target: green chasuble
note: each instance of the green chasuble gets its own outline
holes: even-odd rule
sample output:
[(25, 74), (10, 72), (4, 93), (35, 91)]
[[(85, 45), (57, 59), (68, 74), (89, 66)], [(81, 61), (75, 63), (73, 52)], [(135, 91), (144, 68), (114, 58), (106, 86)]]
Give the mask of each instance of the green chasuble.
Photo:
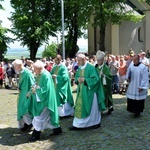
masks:
[(56, 79), (53, 79), (55, 87), (57, 101), (57, 105), (60, 106), (66, 103), (66, 102), (70, 103), (71, 106), (74, 106), (74, 102), (72, 93), (71, 84), (71, 83), (68, 71), (66, 67), (67, 66), (65, 66), (61, 64), (59, 65), (55, 65), (50, 73), (52, 74), (50, 75), (56, 74)]
[(27, 99), (26, 95), (30, 89), (32, 85), (33, 85), (35, 81), (34, 82), (34, 77), (32, 73), (29, 69), (25, 68), (19, 73), (19, 92), (17, 104), (17, 120), (23, 119), (22, 118), (22, 116), (28, 113), (28, 108), (26, 107), (26, 103)]
[[(59, 125), (59, 120), (57, 104), (55, 91), (53, 82), (52, 78), (50, 74), (47, 70), (44, 70), (41, 74), (36, 76), (36, 83), (37, 87), (36, 90), (36, 94), (34, 93), (32, 93), (27, 102), (27, 105), (32, 116), (39, 116), (45, 107), (47, 107), (50, 111), (51, 124), (56, 127), (60, 126)], [(41, 101), (37, 101), (37, 95), (40, 100)]]
[[(97, 64), (96, 67), (96, 69), (99, 75), (100, 82), (101, 82), (100, 84), (102, 85), (105, 97), (105, 102), (104, 100), (105, 104), (106, 109), (107, 108), (111, 106), (113, 105), (112, 90), (112, 76), (110, 70), (110, 68), (104, 63), (100, 68)], [(100, 76), (100, 72), (101, 72), (105, 75), (106, 83), (107, 84), (103, 84), (103, 78), (105, 77)], [(100, 94), (100, 92), (98, 92), (98, 97)], [(110, 106), (108, 106), (109, 104)]]
[[(75, 81), (78, 85), (77, 90), (77, 94), (75, 108), (75, 117), (80, 118), (85, 118), (89, 116), (91, 111), (92, 103), (93, 103), (94, 93), (96, 93), (98, 89), (99, 85), (99, 77), (97, 72), (94, 66), (88, 63), (87, 63), (85, 68), (83, 69), (82, 70), (80, 66), (78, 70), (76, 73), (75, 77)], [(83, 77), (85, 78), (85, 82), (81, 84), (78, 84), (78, 81), (77, 81), (79, 77)], [(102, 100), (104, 99), (104, 95), (101, 95)], [(101, 102), (100, 100), (99, 100), (98, 101), (99, 106)]]

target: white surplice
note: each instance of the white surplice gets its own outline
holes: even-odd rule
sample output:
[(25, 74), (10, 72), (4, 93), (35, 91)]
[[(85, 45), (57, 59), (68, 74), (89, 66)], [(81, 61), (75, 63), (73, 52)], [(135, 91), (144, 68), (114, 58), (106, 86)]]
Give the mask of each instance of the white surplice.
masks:
[(34, 128), (35, 128), (36, 131), (41, 131), (47, 128), (48, 128), (52, 129), (57, 128), (52, 125), (51, 124), (50, 114), (50, 110), (49, 109), (45, 107), (39, 116), (35, 116), (33, 119), (32, 123)]
[(74, 108), (72, 107), (71, 106), (67, 101), (65, 104), (59, 107), (58, 108), (58, 112), (60, 117), (69, 116), (73, 116), (74, 112)]
[[(131, 82), (130, 80), (129, 84), (126, 94), (127, 98), (129, 98), (135, 100), (139, 100), (146, 99), (147, 95), (147, 91), (149, 87), (148, 71), (147, 67), (143, 64), (142, 63), (138, 66), (134, 66), (133, 62), (131, 65), (130, 63), (129, 69), (128, 67), (126, 78), (128, 79), (129, 74), (131, 74)], [(140, 92), (138, 90), (138, 88), (144, 89)]]
[(32, 121), (31, 115), (27, 114), (23, 115), (23, 118), (22, 119), (18, 121), (18, 128), (23, 128), (25, 123), (28, 125), (29, 125), (33, 122)]

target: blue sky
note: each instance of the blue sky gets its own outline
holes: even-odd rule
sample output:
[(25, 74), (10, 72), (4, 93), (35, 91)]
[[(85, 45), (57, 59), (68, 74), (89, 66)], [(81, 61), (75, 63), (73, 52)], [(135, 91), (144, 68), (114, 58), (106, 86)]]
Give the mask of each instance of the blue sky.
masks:
[[(8, 19), (9, 16), (10, 18), (10, 12), (14, 11), (13, 10), (11, 6), (10, 5), (10, 0), (5, 0), (1, 2), (2, 6), (6, 9), (4, 10), (0, 10), (0, 20), (2, 20), (2, 26), (5, 27), (10, 28), (11, 24), (11, 23)], [(86, 42), (88, 41), (82, 38), (80, 39), (79, 39), (77, 44), (79, 45), (79, 49), (81, 47), (87, 47), (88, 43)], [(19, 48), (21, 47), (19, 42), (16, 41), (15, 43), (12, 43), (8, 46), (11, 48)], [(55, 42), (57, 41), (57, 39), (52, 37), (50, 39)], [(11, 37), (13, 37), (13, 35), (11, 34), (8, 35)]]

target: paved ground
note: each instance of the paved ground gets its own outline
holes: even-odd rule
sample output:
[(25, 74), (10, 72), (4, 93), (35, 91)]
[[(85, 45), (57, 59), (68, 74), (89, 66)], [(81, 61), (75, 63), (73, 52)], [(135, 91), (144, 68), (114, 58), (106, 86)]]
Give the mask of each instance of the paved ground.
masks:
[(126, 99), (125, 95), (113, 95), (114, 99), (114, 107), (115, 111), (110, 116), (104, 115), (102, 116), (101, 127), (97, 129), (93, 130), (73, 131), (69, 131), (68, 127), (71, 126), (73, 118), (67, 118), (60, 121), (63, 130), (63, 134), (55, 137), (50, 137), (49, 135), (52, 131), (48, 129), (42, 132), (41, 136), (41, 140), (34, 143), (28, 143), (28, 139), (31, 135), (31, 133), (22, 133), (17, 129), (16, 114), (16, 104), (17, 94), (18, 94), (16, 90), (10, 90), (0, 89), (0, 150), (150, 150), (150, 105), (149, 98), (147, 98), (144, 113), (138, 118), (134, 118), (133, 115), (126, 111)]

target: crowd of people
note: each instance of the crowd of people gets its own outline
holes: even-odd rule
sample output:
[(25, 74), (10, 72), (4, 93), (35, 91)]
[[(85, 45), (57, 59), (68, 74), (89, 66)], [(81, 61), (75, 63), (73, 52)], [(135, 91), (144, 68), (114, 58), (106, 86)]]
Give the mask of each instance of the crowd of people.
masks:
[[(88, 57), (83, 54), (79, 54), (73, 59), (68, 58), (64, 61), (60, 55), (58, 55), (53, 59), (43, 58), (34, 62), (26, 58), (17, 59), (12, 62), (7, 64), (3, 62), (0, 63), (0, 89), (5, 85), (5, 88), (12, 88), (17, 85), (19, 93), (17, 103), (17, 115), (18, 127), (22, 132), (29, 131), (34, 128), (29, 141), (33, 142), (40, 139), (41, 131), (47, 128), (53, 129), (52, 135), (57, 135), (63, 133), (59, 120), (60, 118), (73, 117), (73, 121), (69, 128), (70, 130), (93, 129), (99, 128), (101, 123), (101, 113), (105, 113), (109, 115), (114, 111), (112, 94), (126, 94), (127, 98), (127, 110), (135, 115), (133, 117), (139, 117), (141, 112), (144, 110), (144, 103), (147, 96), (147, 91), (149, 87), (149, 55), (142, 50), (138, 55), (131, 49), (128, 55), (120, 55), (116, 56), (111, 54), (104, 53), (103, 51), (97, 51), (96, 55)], [(76, 86), (75, 93), (76, 91), (76, 99), (73, 98), (72, 86)]]

